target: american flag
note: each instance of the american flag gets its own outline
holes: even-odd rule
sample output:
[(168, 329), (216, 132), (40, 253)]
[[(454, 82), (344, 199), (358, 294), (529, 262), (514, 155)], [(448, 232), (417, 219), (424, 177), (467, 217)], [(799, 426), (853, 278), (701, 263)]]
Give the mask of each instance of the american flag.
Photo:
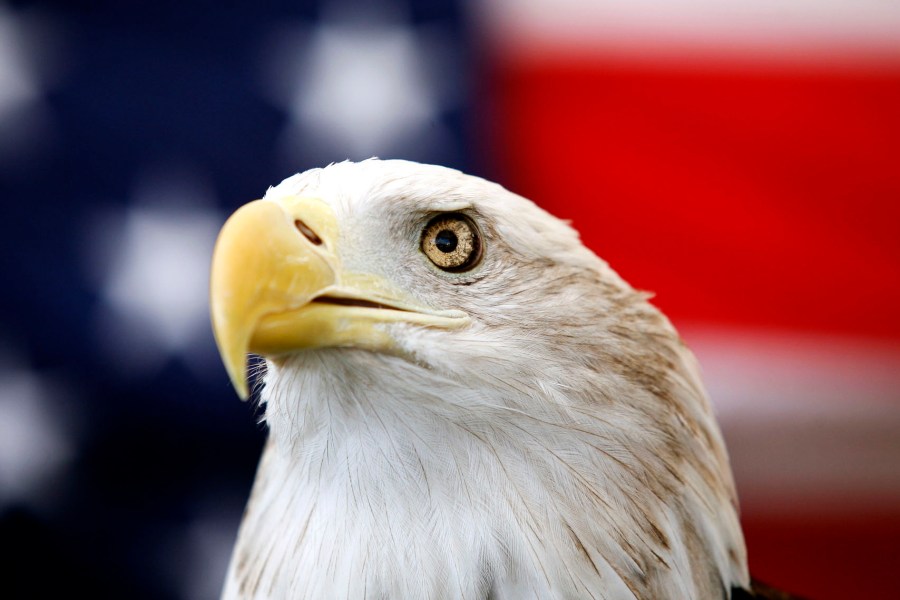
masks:
[(637, 287), (649, 289), (698, 355), (733, 457), (753, 571), (763, 579), (815, 598), (890, 597), (900, 561), (900, 243), (900, 8), (878, 0), (727, 1), (717, 0), (486, 0), (482, 2), (403, 0), (377, 4), (349, 0), (261, 3), (0, 2), (0, 185), (5, 288), (0, 335), (0, 535), (6, 549), (9, 597), (55, 597), (85, 589), (95, 597), (216, 598), (265, 434), (250, 406), (237, 402), (215, 352), (207, 312), (208, 264), (214, 237), (228, 213), (291, 174), (334, 161), (378, 156), (440, 163), (495, 180), (575, 223), (585, 242)]

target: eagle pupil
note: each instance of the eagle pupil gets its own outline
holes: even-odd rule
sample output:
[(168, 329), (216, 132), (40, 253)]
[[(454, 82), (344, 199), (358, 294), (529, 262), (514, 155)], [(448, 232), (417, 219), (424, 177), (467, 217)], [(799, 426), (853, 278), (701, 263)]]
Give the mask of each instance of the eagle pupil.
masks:
[(435, 245), (442, 253), (448, 253), (452, 252), (457, 248), (458, 242), (458, 238), (454, 232), (447, 229), (439, 231), (435, 239)]

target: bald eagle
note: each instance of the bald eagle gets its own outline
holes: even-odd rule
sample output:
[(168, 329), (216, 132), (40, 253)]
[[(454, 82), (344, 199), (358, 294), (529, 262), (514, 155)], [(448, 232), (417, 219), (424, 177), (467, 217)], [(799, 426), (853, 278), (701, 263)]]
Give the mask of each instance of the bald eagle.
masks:
[(247, 352), (266, 357), (264, 384), (259, 395), (269, 434), (226, 579), (223, 599), (291, 598), (456, 599), (593, 598), (612, 600), (641, 598), (712, 599), (739, 597), (750, 587), (745, 547), (726, 450), (692, 355), (664, 316), (578, 240), (576, 231), (527, 200), (491, 182), (446, 168), (395, 160), (338, 163), (292, 176), (234, 214), (223, 227), (214, 250), (211, 275), (211, 316), (218, 347), (235, 388), (247, 398)]

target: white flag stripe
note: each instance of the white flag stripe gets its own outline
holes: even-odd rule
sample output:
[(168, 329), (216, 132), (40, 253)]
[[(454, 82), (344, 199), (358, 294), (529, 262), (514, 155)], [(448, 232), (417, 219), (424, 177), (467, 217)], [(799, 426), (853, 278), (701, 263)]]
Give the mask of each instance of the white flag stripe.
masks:
[(900, 345), (889, 342), (835, 336), (689, 326), (680, 328), (687, 342), (695, 352), (727, 441), (742, 502), (747, 513), (791, 511), (811, 500), (818, 510), (864, 507), (890, 509), (900, 505), (900, 365)]
[(582, 51), (623, 52), (627, 54), (694, 54), (699, 52), (730, 56), (748, 54), (757, 57), (801, 60), (831, 58), (900, 61), (900, 3), (875, 0), (760, 0), (752, 2), (737, 0), (600, 0), (592, 2), (581, 0), (489, 0), (479, 5), (481, 22), (488, 28), (489, 39), (499, 43), (508, 53), (541, 53), (576, 49)]

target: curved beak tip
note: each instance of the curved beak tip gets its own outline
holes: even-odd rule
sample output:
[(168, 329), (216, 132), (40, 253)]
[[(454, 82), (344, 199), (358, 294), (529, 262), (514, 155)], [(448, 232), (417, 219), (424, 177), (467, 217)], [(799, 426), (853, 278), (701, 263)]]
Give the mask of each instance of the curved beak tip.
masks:
[(218, 350), (229, 379), (238, 395), (243, 400), (248, 399), (249, 395), (247, 376), (247, 356), (246, 343), (239, 343), (226, 334), (231, 332), (226, 328), (214, 322), (214, 329)]
[(239, 381), (231, 380), (239, 397), (241, 401), (247, 401), (249, 398), (249, 392), (247, 383), (246, 379)]

